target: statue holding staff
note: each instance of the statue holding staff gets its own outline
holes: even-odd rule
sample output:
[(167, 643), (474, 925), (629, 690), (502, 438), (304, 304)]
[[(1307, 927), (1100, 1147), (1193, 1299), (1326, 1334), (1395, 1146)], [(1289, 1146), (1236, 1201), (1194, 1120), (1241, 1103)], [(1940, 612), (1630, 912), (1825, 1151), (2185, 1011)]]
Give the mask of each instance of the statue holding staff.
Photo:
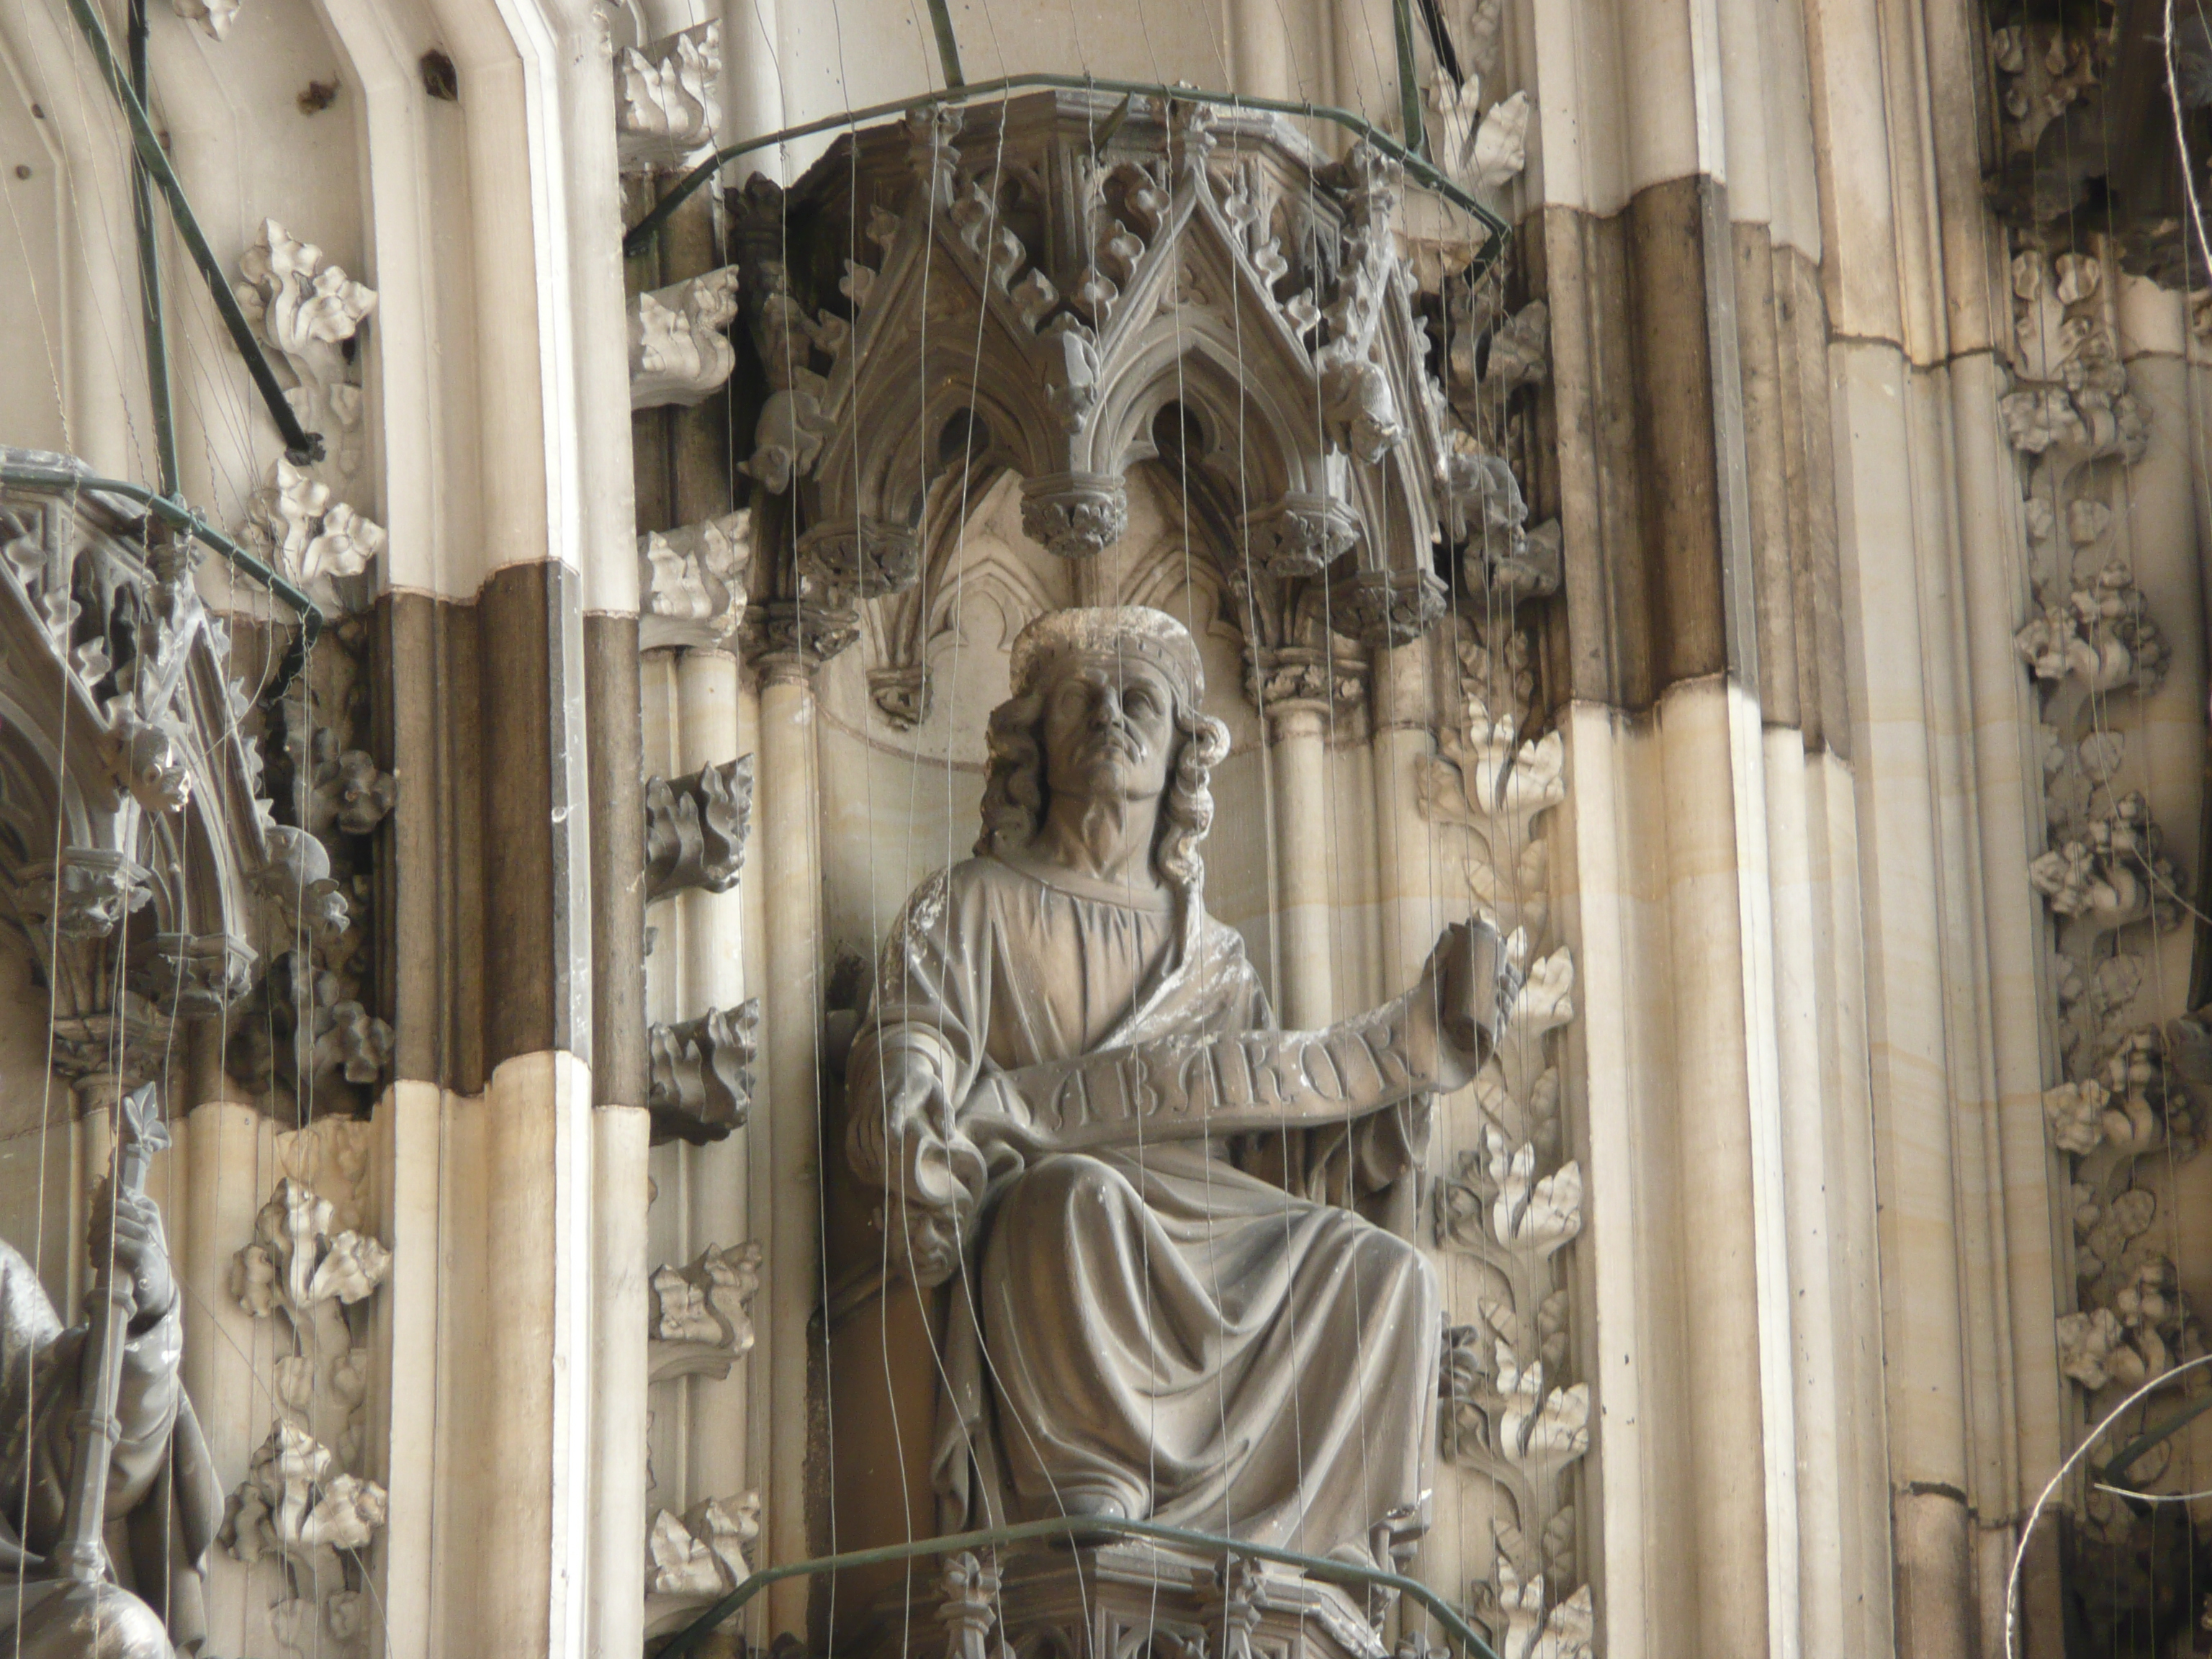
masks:
[(208, 1449), (179, 1376), (183, 1321), (158, 1207), (143, 1191), (148, 1158), (167, 1142), (150, 1085), (118, 1103), (116, 1164), (94, 1198), (88, 1249), (94, 1276), (86, 1324), (64, 1329), (29, 1261), (0, 1241), (0, 1644), (25, 1659), (161, 1659), (197, 1650), (204, 1630), (205, 1559), (221, 1520), (222, 1498)]
[(883, 956), (875, 999), (847, 1064), (851, 1157), (862, 1178), (884, 1189), (894, 1261), (921, 1285), (953, 1283), (933, 1473), (946, 1530), (1060, 1514), (1141, 1519), (1384, 1566), (1425, 1525), (1440, 1323), (1438, 1287), (1419, 1253), (1357, 1207), (1416, 1167), (1431, 1094), (1468, 1082), (1494, 1044), (1514, 984), (1494, 931), (1448, 927), (1417, 987), (1380, 1009), (1319, 1032), (1279, 1032), (1237, 934), (1206, 913), (1200, 847), (1212, 817), (1208, 773), (1227, 753), (1226, 729), (1200, 711), (1203, 670), (1187, 630), (1159, 611), (1119, 607), (1059, 611), (1030, 624), (1012, 650), (1013, 696), (991, 716), (991, 767), (976, 855), (925, 882), (908, 901)]

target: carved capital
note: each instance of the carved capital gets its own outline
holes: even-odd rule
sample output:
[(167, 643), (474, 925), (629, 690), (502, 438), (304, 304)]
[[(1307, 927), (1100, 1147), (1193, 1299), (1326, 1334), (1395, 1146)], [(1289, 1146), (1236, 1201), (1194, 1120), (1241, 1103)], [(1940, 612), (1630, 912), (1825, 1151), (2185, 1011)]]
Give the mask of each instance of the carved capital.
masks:
[(651, 532), (639, 538), (640, 649), (716, 647), (726, 642), (743, 623), (751, 562), (750, 509), (744, 510), (664, 532)]
[(1363, 570), (1355, 579), (1346, 605), (1354, 633), (1370, 642), (1387, 647), (1402, 646), (1423, 635), (1443, 617), (1447, 607), (1448, 592), (1443, 582), (1431, 571), (1421, 569)]
[(222, 934), (195, 935), (166, 932), (155, 936), (152, 956), (132, 975), (132, 987), (166, 1015), (180, 1019), (216, 1015), (250, 994), (257, 952), (244, 941)]
[(742, 867), (754, 787), (752, 757), (747, 755), (678, 779), (649, 778), (646, 789), (646, 866), (648, 902), (689, 887), (721, 894), (736, 884)]
[(750, 1109), (759, 1003), (750, 998), (735, 1010), (711, 1011), (699, 1018), (672, 1024), (653, 1024), (648, 1032), (651, 1077), (648, 1100), (656, 1141), (678, 1138), (696, 1145), (721, 1139), (746, 1122)]
[(919, 571), (919, 544), (915, 531), (908, 526), (869, 517), (816, 525), (800, 535), (796, 555), (801, 569), (835, 590), (871, 598), (904, 591), (914, 584)]
[(1322, 647), (1293, 646), (1248, 652), (1247, 693), (1256, 708), (1276, 719), (1345, 713), (1364, 700), (1365, 665), (1356, 660), (1340, 660)]
[(86, 1108), (111, 1104), (125, 1092), (159, 1079), (171, 1058), (181, 1058), (172, 1024), (142, 998), (126, 990), (115, 1011), (55, 1019), (50, 1029), (50, 1068), (54, 1075), (73, 1085)]
[(692, 406), (721, 386), (734, 368), (735, 352), (725, 330), (737, 314), (738, 274), (735, 266), (726, 266), (659, 289), (632, 296), (627, 307), (632, 407), (634, 410), (670, 404)]
[(751, 1548), (759, 1534), (762, 1502), (757, 1492), (748, 1492), (730, 1498), (708, 1499), (695, 1506), (681, 1518), (665, 1509), (655, 1513), (647, 1537), (647, 1594), (655, 1596), (717, 1597), (740, 1582), (749, 1574)]
[(1279, 579), (1312, 575), (1322, 571), (1358, 544), (1361, 536), (1358, 517), (1348, 506), (1327, 495), (1294, 491), (1272, 507), (1253, 515), (1248, 522), (1252, 545), (1267, 573)]
[(845, 603), (805, 599), (772, 601), (747, 609), (744, 656), (769, 680), (808, 677), (825, 661), (856, 643), (860, 632), (857, 613)]
[(1119, 476), (1071, 472), (1042, 476), (1024, 481), (1022, 491), (1022, 522), (1024, 533), (1036, 544), (1064, 558), (1093, 557), (1117, 543), (1127, 531), (1128, 513), (1126, 489)]
[(112, 936), (127, 916), (151, 900), (150, 872), (119, 852), (97, 848), (69, 848), (58, 863), (49, 861), (31, 866), (16, 886), (15, 904), (25, 929), (34, 933), (51, 933), (70, 944)]

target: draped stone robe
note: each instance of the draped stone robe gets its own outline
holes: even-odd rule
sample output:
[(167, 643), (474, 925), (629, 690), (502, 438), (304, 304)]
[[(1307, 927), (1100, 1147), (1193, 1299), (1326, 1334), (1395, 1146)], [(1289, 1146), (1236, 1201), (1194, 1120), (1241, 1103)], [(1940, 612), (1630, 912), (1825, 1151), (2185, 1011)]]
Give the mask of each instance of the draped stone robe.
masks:
[[(1008, 1125), (961, 1109), (989, 1073), (1162, 1038), (1268, 1028), (1273, 1019), (1237, 934), (1207, 916), (1196, 896), (1155, 905), (1067, 872), (1046, 880), (986, 855), (933, 876), (913, 895), (884, 953), (875, 1002), (846, 1068), (853, 1119), (882, 1118), (886, 1084), (903, 1065), (931, 1076), (923, 1185), (939, 1194), (962, 1188), (978, 1216), (951, 1287), (933, 1473), (945, 1530), (1116, 1506), (1127, 1516), (1367, 1562), (1383, 1534), (1407, 1536), (1422, 1524), (1436, 1383), (1440, 1302), (1432, 1272), (1411, 1246), (1347, 1208), (1310, 1201), (1240, 1168), (1239, 1151), (1217, 1139), (1125, 1145), (1075, 1154), (1019, 1142)], [(1387, 1176), (1405, 1168), (1407, 1107), (1333, 1132), (1338, 1165)], [(1278, 1170), (1314, 1161), (1276, 1149)]]

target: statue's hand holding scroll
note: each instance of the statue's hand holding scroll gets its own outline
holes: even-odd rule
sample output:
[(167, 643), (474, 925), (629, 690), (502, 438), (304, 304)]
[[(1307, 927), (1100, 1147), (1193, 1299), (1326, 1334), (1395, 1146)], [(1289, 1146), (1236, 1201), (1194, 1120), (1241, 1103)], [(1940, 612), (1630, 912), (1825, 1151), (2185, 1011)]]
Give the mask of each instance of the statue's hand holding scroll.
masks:
[(971, 1236), (988, 1176), (983, 1156), (974, 1142), (960, 1131), (945, 1088), (942, 1058), (931, 1052), (926, 1030), (876, 1048), (866, 1062), (880, 1071), (876, 1089), (861, 1091), (879, 1097), (880, 1106), (856, 1113), (849, 1133), (851, 1158), (856, 1171), (886, 1192), (882, 1222), (894, 1237), (895, 1264), (925, 1288), (942, 1283), (958, 1268), (964, 1241)]

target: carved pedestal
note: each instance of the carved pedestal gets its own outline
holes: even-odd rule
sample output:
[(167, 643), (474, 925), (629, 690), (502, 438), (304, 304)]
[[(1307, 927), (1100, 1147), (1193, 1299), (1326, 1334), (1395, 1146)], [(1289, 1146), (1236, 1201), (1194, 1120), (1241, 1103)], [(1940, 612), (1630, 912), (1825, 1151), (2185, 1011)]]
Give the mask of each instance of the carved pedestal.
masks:
[(1351, 1592), (1304, 1578), (1297, 1571), (1238, 1558), (1228, 1562), (1139, 1543), (1073, 1550), (1053, 1547), (1001, 1558), (997, 1567), (970, 1554), (950, 1558), (934, 1584), (917, 1570), (911, 1597), (896, 1589), (875, 1601), (867, 1626), (849, 1651), (868, 1659), (978, 1659), (1006, 1655), (1017, 1659), (1379, 1659), (1389, 1652)]

